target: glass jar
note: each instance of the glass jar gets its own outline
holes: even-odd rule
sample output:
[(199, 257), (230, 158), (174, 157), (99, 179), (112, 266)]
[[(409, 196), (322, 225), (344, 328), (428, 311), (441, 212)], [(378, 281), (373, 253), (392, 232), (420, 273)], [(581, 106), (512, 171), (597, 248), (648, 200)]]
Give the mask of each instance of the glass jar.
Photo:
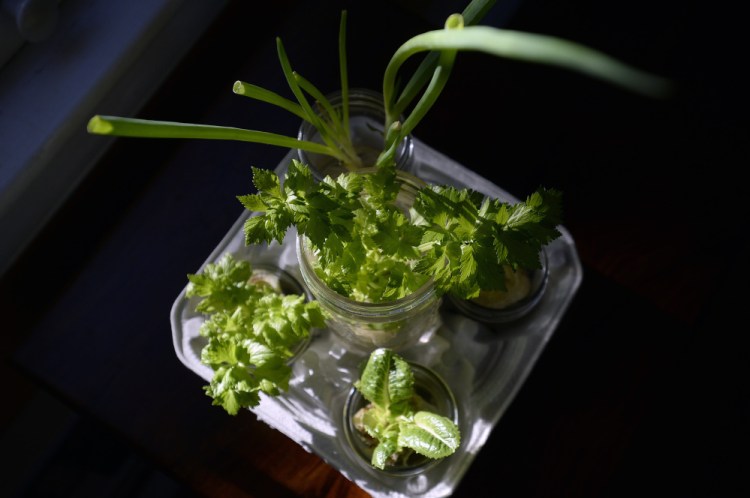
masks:
[[(352, 450), (351, 456), (366, 468), (392, 475), (407, 477), (422, 473), (428, 470), (439, 463), (442, 459), (432, 459), (411, 451), (400, 458), (392, 465), (387, 466), (384, 470), (377, 469), (371, 465), (372, 454), (376, 443), (356, 427), (355, 416), (359, 410), (367, 406), (368, 402), (356, 388), (352, 387), (345, 402), (342, 422), (347, 445)], [(455, 397), (446, 382), (435, 372), (431, 369), (419, 364), (410, 362), (414, 378), (414, 387), (418, 400), (417, 411), (424, 410), (443, 416), (451, 420), (458, 426), (459, 422), (459, 412)]]
[[(349, 125), (352, 144), (362, 160), (362, 167), (373, 167), (384, 146), (384, 131), (385, 113), (382, 94), (367, 89), (351, 88), (349, 92)], [(298, 159), (309, 167), (314, 177), (319, 181), (326, 176), (337, 177), (340, 173), (350, 171), (341, 161), (334, 157), (310, 152), (298, 149)], [(396, 163), (396, 170), (411, 171), (414, 151), (412, 136), (406, 136), (397, 150), (395, 159)], [(298, 139), (312, 142), (323, 143), (318, 131), (309, 121), (303, 121), (298, 132)], [(341, 91), (325, 96), (339, 113), (342, 108), (342, 100)], [(316, 110), (321, 114), (323, 109), (319, 106)]]
[[(375, 303), (358, 301), (340, 294), (328, 286), (316, 272), (317, 255), (306, 236), (297, 236), (297, 253), (300, 270), (303, 280), (313, 297), (319, 301), (322, 308), (329, 313), (328, 328), (350, 349), (369, 351), (379, 347), (385, 347), (395, 350), (403, 350), (418, 343), (427, 341), (441, 323), (439, 311), (442, 299), (438, 294), (431, 279), (410, 295), (395, 300)], [(403, 171), (398, 171), (396, 178), (402, 184), (394, 204), (407, 214), (414, 201), (418, 189), (425, 185), (423, 181)], [(373, 172), (374, 168), (362, 169), (361, 174)]]
[[(548, 259), (544, 247), (540, 253), (541, 269), (524, 270), (519, 269), (515, 275), (511, 274), (506, 282), (528, 289), (521, 298), (512, 297), (513, 292), (494, 291), (485, 294), (476, 299), (464, 300), (449, 295), (449, 301), (464, 315), (477, 321), (489, 324), (498, 324), (507, 323), (521, 318), (529, 313), (539, 302), (543, 296), (547, 286), (549, 277)], [(513, 272), (509, 268), (507, 272)]]
[(338, 293), (329, 287), (315, 272), (314, 265), (317, 258), (306, 237), (298, 236), (297, 247), (301, 273), (306, 284), (311, 293), (329, 315), (327, 323), (329, 329), (350, 349), (369, 351), (379, 347), (386, 347), (396, 351), (400, 351), (420, 342), (428, 340), (441, 323), (439, 312), (441, 301), (432, 282), (428, 281), (424, 285), (408, 296), (392, 301), (377, 303), (355, 301)]

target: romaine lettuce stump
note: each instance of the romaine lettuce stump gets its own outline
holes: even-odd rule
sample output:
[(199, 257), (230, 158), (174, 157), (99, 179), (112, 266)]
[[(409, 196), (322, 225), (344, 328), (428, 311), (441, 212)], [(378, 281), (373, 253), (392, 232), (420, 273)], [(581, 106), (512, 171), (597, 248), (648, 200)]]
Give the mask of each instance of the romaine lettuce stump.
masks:
[(353, 423), (363, 436), (369, 440), (374, 448), (370, 464), (380, 469), (401, 465), (408, 465), (409, 456), (415, 453), (432, 460), (448, 457), (459, 448), (461, 440), (460, 430), (454, 421), (442, 415), (432, 412), (429, 405), (416, 393), (414, 375), (410, 364), (390, 349), (380, 348), (371, 353), (360, 379), (355, 382), (355, 387), (369, 403), (355, 413)]

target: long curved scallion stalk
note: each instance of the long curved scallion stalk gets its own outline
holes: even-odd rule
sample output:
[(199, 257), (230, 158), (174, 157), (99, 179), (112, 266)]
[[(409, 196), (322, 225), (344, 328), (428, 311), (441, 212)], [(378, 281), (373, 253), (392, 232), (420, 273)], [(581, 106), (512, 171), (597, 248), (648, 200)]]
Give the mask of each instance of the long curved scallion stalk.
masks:
[[(400, 126), (395, 128), (389, 125), (388, 130), (395, 133), (387, 133), (384, 149), (376, 163), (377, 167), (393, 163), (398, 146), (403, 138), (409, 134), (434, 104), (448, 80), (458, 51), (448, 49), (440, 52), (437, 64), (426, 89), (412, 111)], [(445, 30), (459, 30), (464, 28), (462, 15), (455, 14), (446, 19)]]
[[(398, 116), (402, 115), (413, 100), (428, 83), (432, 76), (439, 61), (440, 53), (433, 51), (428, 54), (422, 61), (412, 75), (398, 96), (396, 102), (392, 103), (393, 115)], [(495, 4), (497, 0), (472, 0), (467, 6), (461, 14), (463, 18), (463, 25), (468, 26), (477, 24)], [(390, 106), (387, 102), (385, 106)]]
[(392, 57), (384, 73), (383, 86), (384, 101), (386, 106), (386, 130), (399, 116), (394, 108), (396, 81), (398, 71), (407, 59), (420, 52), (453, 50), (462, 51), (477, 51), (500, 57), (557, 66), (577, 71), (606, 81), (632, 91), (653, 97), (663, 97), (669, 93), (671, 86), (668, 80), (635, 68), (601, 52), (580, 44), (556, 37), (483, 26), (468, 26), (460, 30), (441, 30), (429, 31), (413, 37), (399, 47)]

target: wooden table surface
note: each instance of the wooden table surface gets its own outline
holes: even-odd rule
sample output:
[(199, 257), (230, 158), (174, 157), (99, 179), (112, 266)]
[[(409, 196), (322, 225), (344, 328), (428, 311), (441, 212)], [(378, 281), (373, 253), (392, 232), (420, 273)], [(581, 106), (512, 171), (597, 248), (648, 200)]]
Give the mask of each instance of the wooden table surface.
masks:
[[(529, 377), (465, 475), (454, 496), (635, 496), (647, 489), (669, 496), (746, 496), (747, 440), (749, 357), (744, 347), (747, 269), (748, 187), (734, 171), (748, 164), (747, 108), (741, 97), (745, 82), (729, 53), (713, 53), (738, 38), (732, 13), (700, 12), (696, 5), (671, 2), (600, 6), (539, 0), (497, 5), (488, 19), (508, 27), (569, 37), (676, 80), (679, 92), (664, 102), (637, 96), (576, 74), (473, 54), (461, 54), (444, 94), (414, 136), (521, 198), (540, 185), (558, 188), (565, 194), (565, 225), (575, 239), (584, 270), (582, 286)], [(168, 311), (177, 295), (243, 210), (234, 196), (252, 192), (250, 166), (274, 168), (287, 150), (244, 143), (120, 139), (0, 285), (6, 324), (20, 340), (12, 360), (24, 373), (80, 411), (100, 421), (173, 476), (207, 497), (358, 497), (367, 495), (333, 468), (245, 411), (233, 418), (212, 404), (202, 391), (203, 381), (178, 361), (172, 343)], [(378, 89), (385, 64), (397, 45), (453, 11), (439, 2), (316, 2), (317, 6), (286, 0), (262, 6), (232, 0), (222, 17), (141, 113), (141, 117), (205, 122), (296, 134), (296, 118), (230, 93), (237, 78), (285, 93), (273, 39), (281, 35), (295, 69), (327, 91), (337, 88), (336, 33), (340, 8), (348, 8), (351, 85)], [(695, 36), (708, 25), (719, 38)], [(432, 8), (423, 16), (411, 9), (419, 4)]]

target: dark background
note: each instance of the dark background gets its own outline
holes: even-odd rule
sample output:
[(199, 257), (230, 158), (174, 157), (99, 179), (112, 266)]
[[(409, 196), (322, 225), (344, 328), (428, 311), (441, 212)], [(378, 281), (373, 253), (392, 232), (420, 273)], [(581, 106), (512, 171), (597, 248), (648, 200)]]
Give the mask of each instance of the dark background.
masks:
[[(527, 381), (457, 489), (456, 496), (632, 496), (648, 490), (667, 496), (747, 496), (748, 357), (744, 319), (747, 297), (748, 133), (743, 19), (730, 3), (659, 1), (616, 2), (529, 0), (499, 3), (482, 23), (564, 37), (590, 46), (676, 82), (676, 94), (663, 101), (642, 97), (575, 73), (468, 53), (461, 53), (444, 94), (414, 136), (519, 197), (542, 185), (558, 188), (565, 194), (565, 225), (575, 239), (584, 268), (584, 284)], [(124, 455), (137, 455), (140, 470), (154, 468), (174, 482), (170, 492), (211, 496), (357, 496), (357, 489), (335, 471), (245, 413), (232, 419), (213, 406), (201, 392), (202, 381), (178, 362), (172, 347), (167, 311), (191, 272), (198, 268), (242, 211), (234, 196), (250, 192), (250, 166), (274, 168), (286, 150), (251, 144), (120, 139), (16, 265), (0, 281), (8, 403), (1, 422), (12, 428), (29, 400), (41, 390), (61, 402), (74, 421), (62, 438), (37, 464), (24, 496), (88, 496), (72, 481), (98, 475), (98, 496), (136, 496), (137, 484), (118, 484), (110, 494), (102, 483), (117, 472)], [(235, 0), (139, 115), (143, 117), (231, 125), (295, 134), (297, 119), (231, 94), (231, 84), (238, 78), (284, 93), (286, 88), (275, 56), (274, 37), (280, 34), (295, 68), (325, 91), (337, 89), (336, 36), (340, 9), (349, 9), (350, 85), (378, 89), (388, 57), (408, 36), (439, 27), (447, 15), (464, 7), (462, 2), (298, 2), (288, 0), (259, 5)], [(66, 486), (48, 484), (64, 474)], [(36, 432), (48, 424), (41, 415)]]

